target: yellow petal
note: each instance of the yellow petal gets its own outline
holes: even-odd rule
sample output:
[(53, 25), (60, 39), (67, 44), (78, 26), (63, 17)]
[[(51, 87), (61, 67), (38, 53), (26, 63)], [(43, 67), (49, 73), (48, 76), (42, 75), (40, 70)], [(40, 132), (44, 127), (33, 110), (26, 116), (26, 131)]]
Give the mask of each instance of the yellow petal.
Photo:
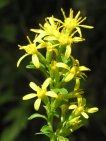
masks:
[(77, 43), (85, 40), (84, 38), (78, 37), (74, 37), (73, 40), (73, 42)]
[(17, 63), (17, 66), (18, 68), (21, 62), (25, 57), (29, 55), (30, 54), (26, 54), (24, 55), (19, 59)]
[(44, 42), (40, 43), (37, 47), (37, 49), (41, 49), (47, 47), (48, 44)]
[(74, 109), (78, 107), (75, 105), (71, 105), (70, 104), (69, 109)]
[(49, 41), (52, 40), (50, 41), (55, 40), (57, 39), (53, 36), (48, 36), (43, 39)]
[(27, 38), (30, 44), (32, 44), (32, 43), (29, 37), (27, 35)]
[(39, 98), (35, 101), (34, 105), (34, 109), (37, 111), (38, 111), (41, 103), (41, 99)]
[(34, 93), (29, 94), (26, 95), (21, 99), (26, 100), (36, 97), (36, 94)]
[(73, 18), (73, 11), (74, 10), (70, 9), (70, 13), (69, 17), (70, 19)]
[[(82, 23), (84, 21), (86, 20), (86, 17), (85, 17), (83, 19), (80, 16), (78, 20), (78, 24)], [(79, 25), (79, 26), (81, 26)], [(79, 20), (80, 19), (80, 20)]]
[(90, 117), (84, 112), (81, 112), (82, 116), (87, 119)]
[(81, 27), (89, 29), (95, 28), (93, 26), (83, 25), (78, 25)]
[(59, 62), (55, 64), (57, 65), (55, 66), (60, 67), (66, 69), (70, 70), (69, 69), (71, 68), (67, 67), (69, 66), (64, 63)]
[(80, 11), (78, 11), (77, 16), (76, 14), (75, 18), (76, 20), (79, 16), (80, 14)]
[(41, 33), (45, 34), (47, 33), (43, 30), (39, 29), (29, 29), (33, 32), (38, 33), (43, 34)]
[(48, 18), (46, 19), (48, 19), (50, 24), (54, 26), (55, 25), (54, 21), (54, 17), (53, 16)]
[(42, 38), (46, 36), (46, 34), (45, 33), (41, 33), (43, 34), (39, 34), (38, 36), (35, 36), (35, 38), (33, 42), (36, 44), (38, 42), (43, 42)]
[(84, 66), (80, 66), (79, 69), (81, 71), (90, 71), (90, 69)]
[(78, 106), (82, 106), (82, 102), (83, 100), (81, 96), (80, 96), (77, 98), (78, 102)]
[(52, 78), (47, 78), (44, 82), (42, 86), (42, 89), (46, 89), (50, 83), (51, 79)]
[(80, 82), (79, 78), (76, 78), (76, 82), (75, 85), (74, 90), (78, 90), (80, 86)]
[(74, 78), (74, 74), (70, 73), (66, 76), (65, 81), (66, 82), (67, 82), (73, 79)]
[(52, 91), (48, 91), (48, 93), (47, 91), (45, 95), (56, 98), (58, 97), (56, 93)]
[(81, 29), (78, 27), (76, 27), (77, 30), (80, 36), (81, 38), (82, 36)]
[(64, 11), (61, 7), (61, 11), (63, 15), (64, 19), (66, 19), (66, 16)]
[(33, 54), (32, 57), (32, 61), (36, 68), (39, 68), (40, 65), (39, 60), (36, 54)]
[(67, 59), (69, 58), (71, 53), (71, 48), (69, 44), (67, 47), (66, 45), (66, 48), (65, 55)]
[(35, 84), (34, 82), (30, 82), (29, 86), (35, 91), (38, 91), (40, 87)]
[(96, 107), (92, 107), (94, 108), (90, 108), (86, 111), (89, 113), (94, 113), (98, 111), (99, 109)]

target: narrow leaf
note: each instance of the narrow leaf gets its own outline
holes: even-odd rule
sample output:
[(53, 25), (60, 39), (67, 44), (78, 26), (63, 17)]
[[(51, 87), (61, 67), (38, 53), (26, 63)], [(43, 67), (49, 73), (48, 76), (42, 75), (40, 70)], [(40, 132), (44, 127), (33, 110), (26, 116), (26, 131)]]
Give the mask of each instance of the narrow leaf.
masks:
[(48, 119), (43, 115), (36, 113), (32, 114), (28, 119), (29, 120), (31, 120), (35, 118), (42, 118), (46, 120)]
[(53, 132), (52, 131), (51, 127), (50, 127), (46, 125), (44, 125), (41, 129), (40, 131), (45, 134), (49, 133)]

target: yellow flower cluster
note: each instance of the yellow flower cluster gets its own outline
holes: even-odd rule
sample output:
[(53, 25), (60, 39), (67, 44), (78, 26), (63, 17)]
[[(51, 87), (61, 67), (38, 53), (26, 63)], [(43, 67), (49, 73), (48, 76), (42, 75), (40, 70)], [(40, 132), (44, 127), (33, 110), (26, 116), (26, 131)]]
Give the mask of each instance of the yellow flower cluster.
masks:
[[(66, 17), (65, 13), (62, 8), (61, 10), (64, 18), (64, 20), (62, 21), (58, 19), (53, 16), (49, 17), (46, 18), (45, 21), (44, 25), (40, 25), (40, 29), (31, 29), (31, 32), (32, 31), (36, 34), (34, 39), (32, 43), (28, 36), (27, 38), (30, 44), (23, 46), (19, 45), (19, 49), (25, 51), (25, 54), (19, 59), (17, 63), (17, 67), (19, 66), (21, 62), (25, 57), (30, 55), (32, 57), (31, 61), (27, 67), (37, 69), (43, 71), (47, 78), (44, 82), (40, 87), (33, 82), (30, 82), (29, 87), (36, 92), (25, 95), (22, 100), (27, 100), (33, 98), (37, 98), (34, 103), (34, 108), (35, 110), (39, 110), (42, 101), (46, 110), (49, 122), (48, 126), (53, 123), (53, 117), (58, 116), (56, 117), (60, 117), (60, 121), (59, 126), (61, 128), (56, 130), (55, 135), (58, 133), (58, 134), (62, 135), (62, 134), (66, 136), (69, 135), (69, 131), (72, 132), (82, 126), (83, 122), (82, 117), (83, 117), (88, 120), (89, 115), (87, 114), (92, 113), (99, 111), (97, 107), (89, 108), (86, 107), (86, 100), (82, 94), (85, 92), (80, 88), (81, 80), (83, 79), (85, 80), (87, 76), (86, 77), (85, 71), (90, 71), (90, 69), (84, 66), (80, 66), (80, 64), (78, 60), (72, 56), (72, 48), (74, 43), (78, 43), (83, 41), (85, 40), (82, 36), (81, 28), (86, 28), (91, 29), (94, 27), (90, 26), (81, 24), (86, 20), (86, 16), (84, 19), (80, 15), (80, 11), (77, 13), (75, 17), (74, 17), (72, 8), (71, 10), (70, 8), (70, 12), (68, 17)], [(45, 50), (44, 54), (40, 51), (41, 49)], [(57, 136), (58, 139), (62, 137), (63, 138), (62, 136)], [(61, 115), (59, 111), (59, 114), (58, 112), (60, 108), (61, 113)]]
[[(39, 60), (37, 55), (37, 51), (38, 49), (46, 47), (47, 49), (53, 51), (55, 47), (58, 47), (60, 45), (64, 45), (66, 46), (66, 50), (65, 55), (68, 59), (71, 53), (71, 47), (73, 43), (77, 43), (85, 40), (86, 39), (82, 38), (82, 35), (80, 27), (92, 29), (93, 28), (92, 26), (82, 25), (80, 24), (87, 18), (78, 17), (80, 16), (80, 12), (78, 12), (74, 19), (73, 15), (73, 11), (71, 8), (70, 12), (69, 17), (66, 17), (64, 12), (62, 8), (62, 12), (64, 17), (64, 22), (53, 17), (54, 16), (46, 18), (44, 26), (40, 25), (41, 29), (32, 29), (30, 30), (38, 34), (38, 36), (35, 36), (35, 38), (33, 42), (31, 42), (28, 36), (29, 44), (26, 46), (20, 46), (19, 44), (20, 49), (22, 49), (26, 51), (25, 55), (22, 56), (19, 60), (17, 64), (18, 67), (20, 63), (26, 56), (31, 55), (32, 55), (32, 61), (37, 68), (39, 68)], [(54, 40), (55, 41), (57, 41), (57, 44), (54, 45), (50, 42)], [(79, 33), (80, 36), (77, 36), (76, 33)], [(45, 42), (48, 41), (49, 43)], [(40, 43), (37, 45), (35, 44)]]

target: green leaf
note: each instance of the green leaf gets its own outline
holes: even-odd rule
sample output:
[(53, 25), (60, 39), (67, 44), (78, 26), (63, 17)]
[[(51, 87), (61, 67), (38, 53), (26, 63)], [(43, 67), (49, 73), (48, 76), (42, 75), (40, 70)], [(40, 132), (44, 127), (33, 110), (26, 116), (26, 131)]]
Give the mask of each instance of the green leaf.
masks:
[(56, 89), (52, 89), (55, 93), (66, 94), (68, 93), (67, 89), (63, 88), (59, 89), (58, 88)]
[(65, 55), (61, 55), (62, 62), (66, 64), (68, 63), (69, 59), (67, 59)]
[(68, 93), (67, 89), (63, 88), (59, 89), (59, 92), (62, 94), (67, 94)]
[(32, 114), (28, 119), (29, 120), (31, 120), (35, 118), (42, 118), (46, 120), (48, 119), (43, 115), (36, 113)]
[(35, 69), (36, 68), (31, 61), (26, 67), (26, 68), (31, 69)]
[(44, 134), (47, 135), (49, 132), (49, 134), (53, 132), (51, 127), (47, 125), (44, 125), (41, 129), (40, 131)]

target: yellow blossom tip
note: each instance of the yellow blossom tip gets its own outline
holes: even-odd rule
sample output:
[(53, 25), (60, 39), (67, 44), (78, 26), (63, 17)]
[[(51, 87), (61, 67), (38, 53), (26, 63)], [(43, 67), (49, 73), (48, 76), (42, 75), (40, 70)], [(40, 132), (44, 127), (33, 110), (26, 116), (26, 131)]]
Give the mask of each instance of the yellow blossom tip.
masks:
[(30, 44), (32, 43), (29, 37), (30, 36), (27, 36), (27, 40), (28, 40)]
[(94, 113), (98, 111), (99, 109), (96, 107), (92, 107), (94, 108), (90, 108), (86, 111), (89, 113)]
[(63, 15), (64, 19), (66, 19), (66, 16), (64, 11), (62, 7), (61, 10), (61, 11)]
[(70, 104), (69, 109), (74, 109), (78, 107), (75, 105), (71, 105)]
[(23, 59), (27, 56), (29, 55), (27, 54), (26, 54), (21, 57), (20, 58), (17, 63), (17, 67), (19, 67), (20, 64)]
[(35, 95), (37, 94), (32, 93), (30, 94), (25, 95), (22, 99), (25, 100), (31, 99), (37, 96)]
[(18, 45), (19, 49), (21, 49), (23, 47), (20, 45)]
[(84, 112), (81, 113), (81, 114), (84, 118), (88, 119), (90, 117)]
[(38, 98), (35, 102), (34, 104), (34, 108), (37, 112), (39, 110), (41, 102), (41, 99)]

